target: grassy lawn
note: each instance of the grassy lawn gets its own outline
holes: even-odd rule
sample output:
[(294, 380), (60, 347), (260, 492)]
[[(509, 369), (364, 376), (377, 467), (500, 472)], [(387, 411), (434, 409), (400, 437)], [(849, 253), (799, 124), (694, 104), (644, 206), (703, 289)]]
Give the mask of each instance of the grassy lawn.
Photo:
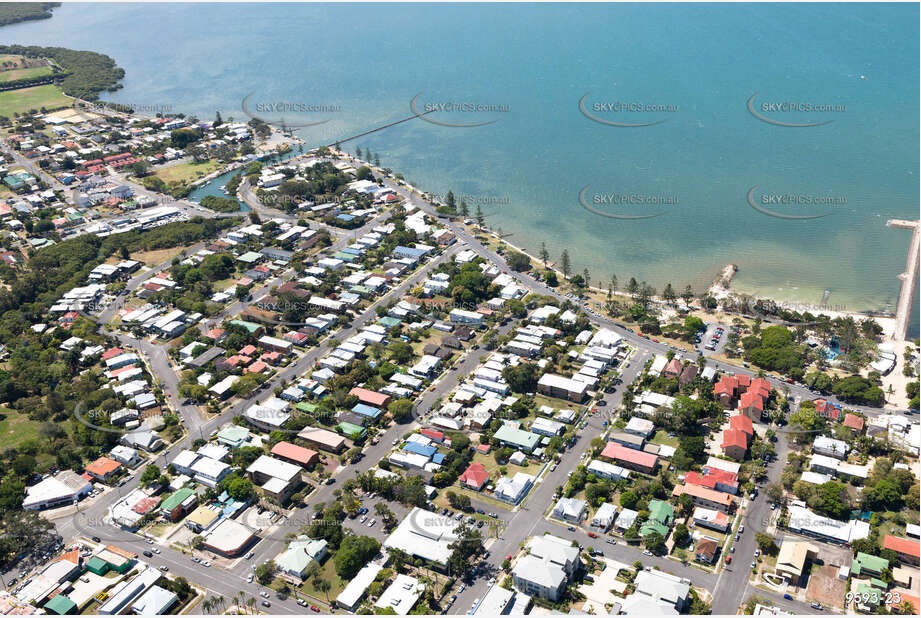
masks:
[(551, 407), (555, 410), (566, 409), (570, 409), (574, 410), (578, 413), (583, 406), (566, 400), (547, 396), (542, 394), (536, 394), (534, 398), (536, 408), (538, 409), (544, 405)]
[(155, 175), (160, 178), (168, 185), (172, 183), (183, 184), (189, 183), (215, 171), (221, 166), (216, 160), (209, 160), (201, 163), (191, 162), (182, 163), (160, 169), (155, 172)]
[(52, 74), (52, 69), (48, 66), (36, 67), (9, 70), (0, 72), (0, 83), (8, 82), (23, 79), (32, 79), (47, 76)]
[(39, 435), (38, 430), (40, 423), (33, 421), (26, 415), (4, 407), (0, 407), (0, 448), (8, 448), (17, 446), (27, 440), (34, 439), (39, 440)]
[(174, 257), (180, 254), (187, 247), (176, 247), (172, 248), (130, 253), (130, 258), (151, 267), (164, 262), (169, 261)]
[(650, 441), (652, 443), (662, 445), (666, 445), (674, 447), (678, 447), (679, 443), (678, 438), (670, 438), (667, 431), (663, 430), (658, 430), (654, 436)]
[(29, 88), (0, 92), (0, 115), (11, 117), (16, 113), (23, 113), (33, 109), (39, 110), (43, 107), (48, 110), (62, 109), (71, 105), (72, 99), (64, 95), (60, 88), (54, 85), (43, 85)]
[(326, 601), (327, 597), (332, 601), (338, 596), (348, 583), (348, 580), (342, 580), (338, 575), (336, 571), (333, 558), (329, 556), (319, 571), (323, 579), (330, 583), (331, 587), (329, 591), (325, 593), (316, 590), (313, 585), (312, 579), (308, 580), (301, 585), (298, 590), (306, 594), (322, 601)]

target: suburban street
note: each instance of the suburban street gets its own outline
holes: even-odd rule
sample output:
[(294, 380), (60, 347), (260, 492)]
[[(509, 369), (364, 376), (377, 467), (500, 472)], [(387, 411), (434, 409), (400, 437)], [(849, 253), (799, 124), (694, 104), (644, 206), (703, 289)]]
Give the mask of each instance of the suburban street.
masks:
[[(744, 505), (745, 531), (736, 545), (733, 564), (716, 575), (666, 558), (643, 555), (642, 549), (589, 538), (581, 528), (571, 533), (566, 527), (547, 521), (544, 516), (555, 501), (556, 488), (565, 484), (569, 473), (581, 463), (592, 439), (607, 432), (606, 423), (621, 405), (624, 389), (637, 377), (653, 354), (664, 354), (674, 348), (645, 338), (593, 312), (586, 312), (593, 325), (617, 331), (636, 351), (622, 370), (621, 381), (613, 393), (602, 394), (582, 409), (584, 424), (573, 447), (565, 449), (555, 470), (546, 465), (536, 486), (518, 509), (483, 508), (497, 511), (503, 526), (498, 537), (487, 541), (486, 570), (458, 596), (450, 611), (453, 615), (466, 613), (477, 598), (485, 596), (487, 578), (497, 574), (506, 555), (514, 555), (529, 536), (548, 532), (602, 551), (607, 557), (629, 564), (638, 561), (684, 578), (713, 592), (713, 613), (732, 614), (752, 594), (770, 598), (775, 605), (799, 613), (810, 613), (807, 605), (749, 586), (750, 572), (748, 565), (756, 547), (754, 533), (761, 530), (770, 512), (766, 497), (762, 495)], [(273, 558), (285, 547), (284, 536), (305, 526), (313, 505), (332, 500), (340, 480), (373, 468), (392, 448), (393, 440), (419, 425), (419, 417), (412, 424), (393, 424), (381, 435), (379, 443), (366, 445), (362, 461), (340, 467), (336, 472), (337, 484), (318, 486), (305, 502), (309, 504), (265, 534), (255, 547), (252, 561), (237, 559), (229, 572), (203, 567), (166, 545), (151, 562), (154, 566), (167, 565), (172, 573), (206, 587), (211, 593), (229, 598), (241, 590), (258, 598), (261, 586), (244, 582), (252, 566)], [(179, 377), (170, 362), (165, 345), (117, 333), (120, 344), (137, 349), (164, 390), (169, 406), (180, 414), (188, 433), (156, 457), (157, 463), (164, 465), (196, 438), (205, 438), (279, 386), (309, 373), (329, 350), (326, 340), (307, 350), (250, 396), (235, 401), (220, 414), (208, 419), (197, 405), (183, 405), (178, 389)], [(341, 342), (377, 318), (377, 308), (398, 300), (461, 249), (468, 248), (495, 264), (530, 291), (566, 302), (573, 301), (527, 274), (513, 271), (502, 258), (454, 222), (435, 215), (433, 206), (402, 186), (386, 178), (383, 183), (456, 234), (457, 242), (423, 265), (388, 292), (374, 301), (344, 328), (329, 335)], [(140, 469), (121, 487), (113, 488), (78, 505), (75, 512), (62, 509), (50, 515), (63, 539), (98, 537), (139, 553), (149, 547), (140, 537), (105, 522), (113, 494), (124, 495), (138, 486)], [(417, 414), (422, 419), (437, 399), (446, 397), (490, 352), (482, 348), (468, 351), (417, 399)], [(293, 276), (290, 269), (253, 289), (250, 300), (236, 301), (204, 323), (206, 329), (244, 310)], [(334, 236), (333, 251), (341, 249), (392, 216), (388, 210), (355, 231), (329, 230)], [(770, 483), (778, 480), (789, 448), (786, 433), (778, 430), (777, 457), (766, 466)], [(261, 205), (246, 181), (241, 186), (241, 198), (262, 217), (296, 219)], [(769, 377), (772, 386), (800, 400), (817, 397), (808, 388)], [(304, 613), (292, 599), (282, 601), (273, 594), (267, 613)], [(129, 294), (171, 262), (164, 262), (128, 280)], [(719, 371), (756, 375), (753, 371), (732, 364), (709, 360)], [(101, 324), (110, 322), (121, 305), (120, 297), (97, 316)], [(885, 411), (844, 404), (872, 416)], [(588, 411), (601, 397), (607, 402), (593, 414)], [(498, 329), (501, 335), (516, 327), (515, 321)], [(193, 254), (208, 243), (199, 243), (187, 252)]]

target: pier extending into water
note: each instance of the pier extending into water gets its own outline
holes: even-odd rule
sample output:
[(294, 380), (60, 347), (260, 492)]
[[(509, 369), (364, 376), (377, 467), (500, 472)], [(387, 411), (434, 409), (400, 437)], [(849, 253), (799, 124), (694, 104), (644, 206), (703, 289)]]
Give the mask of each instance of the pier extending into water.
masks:
[(415, 114), (406, 118), (383, 125), (360, 133), (337, 140), (334, 142), (326, 145), (328, 148), (380, 131), (406, 122), (425, 115), (435, 110), (431, 110), (419, 114)]
[(906, 263), (906, 270), (898, 276), (902, 283), (897, 304), (895, 329), (893, 336), (894, 340), (905, 341), (917, 289), (919, 270), (921, 266), (921, 220), (915, 221), (891, 219), (887, 221), (887, 226), (892, 228), (911, 229), (912, 233)]

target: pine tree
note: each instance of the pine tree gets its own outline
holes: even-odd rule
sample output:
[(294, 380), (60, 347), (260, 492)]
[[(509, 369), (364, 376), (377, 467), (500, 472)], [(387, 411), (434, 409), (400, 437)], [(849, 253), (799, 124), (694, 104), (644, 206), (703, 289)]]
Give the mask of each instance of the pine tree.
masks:
[(545, 269), (549, 260), (549, 253), (544, 242), (542, 242), (541, 247), (539, 253), (539, 257), (543, 263)]
[(356, 158), (361, 159), (362, 157), (362, 151), (360, 147), (356, 147)]
[(611, 277), (610, 284), (609, 286), (612, 292), (616, 292), (618, 288), (618, 280), (616, 274), (612, 273)]
[(475, 218), (479, 226), (483, 226), (484, 221), (485, 217), (479, 204), (478, 204), (476, 209)]
[(374, 156), (374, 163), (375, 167), (380, 167), (380, 162), (379, 153), (375, 153)]
[(469, 208), (466, 200), (462, 198), (460, 204), (460, 212), (461, 216), (465, 218), (469, 216)]
[(561, 256), (561, 266), (564, 277), (568, 279), (570, 274), (571, 265), (569, 256), (568, 251), (564, 249)]
[(457, 210), (456, 209), (456, 201), (454, 196), (453, 191), (449, 190), (446, 196), (445, 201), (446, 206), (453, 211)]
[(590, 276), (588, 268), (586, 267), (583, 271), (583, 278), (585, 286), (586, 287), (590, 287)]
[(663, 298), (667, 303), (672, 304), (676, 300), (677, 296), (670, 282), (666, 284), (666, 285), (663, 291)]

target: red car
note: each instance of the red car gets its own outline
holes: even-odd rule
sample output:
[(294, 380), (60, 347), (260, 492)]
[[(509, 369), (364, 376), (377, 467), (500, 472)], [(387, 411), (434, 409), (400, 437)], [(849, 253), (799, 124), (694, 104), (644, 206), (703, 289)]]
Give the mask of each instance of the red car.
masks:
[(320, 611), (318, 607), (311, 605), (310, 608), (310, 610), (316, 613), (319, 613)]
[(732, 557), (731, 555), (727, 555), (726, 558), (725, 562), (727, 565), (731, 563)]
[(595, 533), (590, 531), (586, 534), (591, 538), (597, 538), (598, 535)]

